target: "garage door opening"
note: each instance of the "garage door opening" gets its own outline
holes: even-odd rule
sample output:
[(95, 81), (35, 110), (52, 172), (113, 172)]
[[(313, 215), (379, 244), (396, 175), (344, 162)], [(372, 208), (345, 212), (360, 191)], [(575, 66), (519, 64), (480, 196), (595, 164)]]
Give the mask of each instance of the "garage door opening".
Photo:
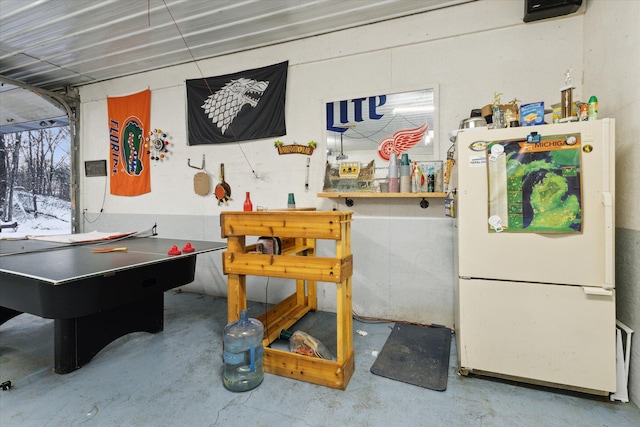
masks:
[[(20, 238), (32, 235), (67, 234), (72, 232), (71, 188), (71, 172), (70, 135), (69, 126), (61, 126), (11, 133), (0, 134), (0, 238)], [(51, 124), (46, 122), (43, 126)]]

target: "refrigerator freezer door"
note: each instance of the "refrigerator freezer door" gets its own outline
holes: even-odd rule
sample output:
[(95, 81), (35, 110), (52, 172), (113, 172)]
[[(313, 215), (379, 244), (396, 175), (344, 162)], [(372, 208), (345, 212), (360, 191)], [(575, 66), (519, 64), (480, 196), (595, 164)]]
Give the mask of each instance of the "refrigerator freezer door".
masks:
[[(609, 119), (595, 121), (491, 130), (460, 130), (457, 139), (458, 167), (457, 198), (457, 232), (460, 237), (458, 257), (460, 277), (495, 279), (598, 287), (611, 290), (614, 286), (613, 262), (614, 252), (614, 121)], [(505, 178), (500, 174), (504, 171), (504, 154), (496, 152), (494, 162), (487, 160), (487, 152), (481, 148), (489, 142), (524, 139), (533, 131), (543, 136), (571, 134), (580, 133), (581, 212), (582, 232), (575, 233), (491, 232), (488, 227), (500, 227), (505, 225), (500, 216), (492, 218), (489, 214), (490, 192), (488, 174), (493, 173), (497, 180)], [(492, 189), (491, 194), (503, 199), (502, 189)], [(501, 212), (505, 207), (494, 206), (494, 211)], [(489, 162), (496, 171), (490, 171)]]
[(582, 287), (485, 280), (459, 280), (459, 322), (457, 330), (459, 361), (459, 368), (536, 383), (541, 383), (603, 395), (616, 391), (615, 290), (609, 295), (594, 295), (585, 293)]

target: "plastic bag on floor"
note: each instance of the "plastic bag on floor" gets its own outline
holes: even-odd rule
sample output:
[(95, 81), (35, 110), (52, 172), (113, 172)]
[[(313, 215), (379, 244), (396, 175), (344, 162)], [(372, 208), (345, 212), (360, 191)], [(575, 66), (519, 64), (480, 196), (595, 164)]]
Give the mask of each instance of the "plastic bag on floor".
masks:
[(281, 333), (281, 337), (289, 340), (290, 351), (298, 354), (330, 360), (333, 360), (333, 356), (331, 353), (323, 343), (317, 339), (303, 331), (297, 331), (293, 333), (283, 330)]

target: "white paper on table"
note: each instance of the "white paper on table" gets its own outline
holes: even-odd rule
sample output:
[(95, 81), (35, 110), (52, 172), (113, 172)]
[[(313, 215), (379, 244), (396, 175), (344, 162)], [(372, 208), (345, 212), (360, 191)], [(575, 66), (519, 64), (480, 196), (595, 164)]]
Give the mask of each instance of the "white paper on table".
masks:
[(61, 243), (75, 243), (99, 241), (111, 240), (128, 236), (136, 232), (103, 232), (93, 231), (86, 233), (67, 234), (55, 235), (29, 236), (28, 239)]

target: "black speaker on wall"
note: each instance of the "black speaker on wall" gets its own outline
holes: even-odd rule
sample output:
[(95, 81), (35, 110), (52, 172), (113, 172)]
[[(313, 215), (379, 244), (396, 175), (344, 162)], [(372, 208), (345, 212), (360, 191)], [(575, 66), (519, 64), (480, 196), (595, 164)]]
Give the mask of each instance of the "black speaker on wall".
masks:
[(550, 18), (566, 15), (577, 11), (582, 4), (583, 0), (524, 0), (525, 5), (524, 18), (524, 22), (528, 22)]

